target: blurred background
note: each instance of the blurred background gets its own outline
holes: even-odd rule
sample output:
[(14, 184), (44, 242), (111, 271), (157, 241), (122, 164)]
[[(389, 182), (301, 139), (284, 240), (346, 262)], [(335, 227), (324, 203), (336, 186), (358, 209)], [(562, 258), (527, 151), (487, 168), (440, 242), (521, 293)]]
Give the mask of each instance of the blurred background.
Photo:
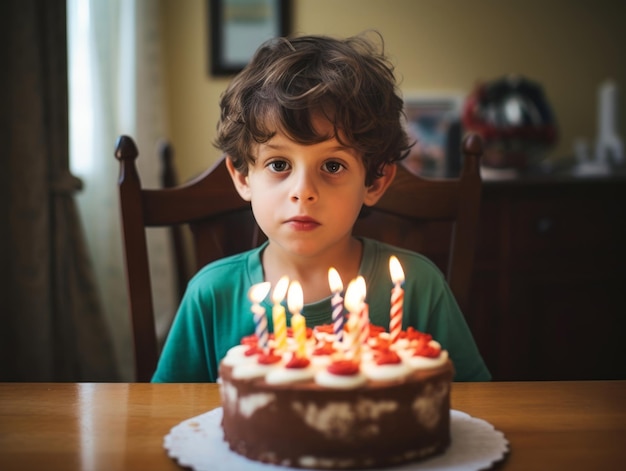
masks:
[[(559, 122), (560, 138), (551, 155), (554, 159), (572, 155), (575, 138), (594, 139), (596, 132), (597, 90), (601, 83), (610, 78), (625, 87), (626, 62), (623, 58), (623, 46), (626, 42), (623, 20), (626, 16), (626, 5), (616, 0), (563, 0), (511, 2), (480, 0), (469, 2), (442, 2), (435, 0), (315, 0), (293, 0), (292, 30), (296, 34), (326, 34), (344, 36), (357, 34), (367, 29), (377, 29), (384, 38), (387, 51), (395, 64), (401, 90), (406, 96), (429, 94), (469, 94), (479, 81), (491, 80), (510, 73), (522, 74), (541, 83)], [(218, 100), (229, 79), (212, 77), (208, 72), (207, 0), (161, 0), (161, 24), (164, 48), (163, 63), (170, 138), (176, 145), (180, 175), (186, 179), (200, 172), (217, 154), (210, 144), (218, 117)], [(624, 116), (624, 96), (619, 101), (620, 116)]]

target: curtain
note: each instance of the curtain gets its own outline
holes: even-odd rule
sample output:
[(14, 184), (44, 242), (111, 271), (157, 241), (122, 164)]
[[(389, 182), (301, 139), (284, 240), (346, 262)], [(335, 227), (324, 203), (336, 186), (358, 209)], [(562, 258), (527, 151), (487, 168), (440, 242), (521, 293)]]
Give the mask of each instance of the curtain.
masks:
[[(123, 380), (134, 379), (132, 342), (123, 258), (117, 184), (119, 165), (114, 156), (115, 143), (120, 134), (129, 134), (135, 139), (140, 152), (137, 162), (143, 186), (157, 187), (160, 169), (157, 148), (167, 129), (161, 65), (161, 35), (159, 29), (159, 2), (151, 0), (68, 0), (69, 63), (70, 67), (70, 133), (72, 170), (85, 182), (85, 189), (78, 198), (79, 206), (87, 227), (87, 239), (94, 262), (95, 275), (102, 297), (105, 316), (113, 336), (116, 361)], [(148, 233), (148, 245), (153, 292), (155, 313), (158, 336), (162, 341), (176, 308), (176, 298), (168, 233), (161, 229), (151, 229)]]
[(81, 181), (70, 173), (68, 158), (68, 119), (66, 9), (65, 0), (2, 0), (0, 9), (1, 33), (0, 111), (2, 118), (0, 169), (0, 299), (0, 381), (104, 381), (118, 378), (108, 326), (104, 318), (90, 260), (86, 248), (82, 224), (75, 204), (75, 193), (81, 189)]

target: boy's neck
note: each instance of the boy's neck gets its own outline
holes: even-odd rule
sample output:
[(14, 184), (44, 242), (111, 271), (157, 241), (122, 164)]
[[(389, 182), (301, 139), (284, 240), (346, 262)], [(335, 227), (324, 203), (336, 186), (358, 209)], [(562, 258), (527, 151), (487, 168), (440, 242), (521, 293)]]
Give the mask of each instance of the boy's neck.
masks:
[(351, 238), (346, 247), (337, 253), (327, 254), (320, 256), (298, 258), (288, 256), (274, 247), (270, 243), (264, 252), (262, 258), (265, 280), (271, 282), (273, 287), (284, 274), (291, 280), (298, 280), (302, 286), (304, 297), (304, 303), (307, 304), (321, 300), (331, 295), (328, 279), (328, 269), (332, 266), (339, 272), (345, 289), (350, 281), (358, 275), (363, 251), (362, 242), (355, 238)]

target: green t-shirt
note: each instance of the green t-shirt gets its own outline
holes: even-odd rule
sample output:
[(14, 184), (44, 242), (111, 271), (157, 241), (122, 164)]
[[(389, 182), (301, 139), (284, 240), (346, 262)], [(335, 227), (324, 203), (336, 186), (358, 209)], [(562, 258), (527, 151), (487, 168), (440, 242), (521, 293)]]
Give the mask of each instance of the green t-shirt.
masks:
[[(152, 382), (214, 382), (218, 379), (218, 363), (230, 348), (240, 343), (242, 337), (254, 333), (254, 323), (247, 294), (251, 285), (264, 281), (261, 254), (265, 246), (214, 262), (201, 269), (190, 282), (167, 338)], [(417, 253), (363, 238), (363, 256), (359, 272), (366, 280), (370, 322), (388, 329), (392, 283), (389, 273), (389, 256), (397, 255), (405, 274), (403, 328), (410, 326), (430, 334), (448, 351), (456, 369), (455, 381), (485, 381), (492, 378), (479, 353), (467, 324), (442, 274), (430, 260)], [(302, 313), (309, 327), (331, 323), (332, 311), (330, 297), (304, 306)], [(268, 314), (268, 324), (271, 332), (271, 301), (269, 297), (262, 303)], [(344, 288), (349, 283), (344, 279)]]

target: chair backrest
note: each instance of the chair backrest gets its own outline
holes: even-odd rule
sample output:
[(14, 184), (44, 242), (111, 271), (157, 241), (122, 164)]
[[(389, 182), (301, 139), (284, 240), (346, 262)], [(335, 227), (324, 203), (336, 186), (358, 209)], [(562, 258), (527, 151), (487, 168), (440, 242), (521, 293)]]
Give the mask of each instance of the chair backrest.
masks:
[[(183, 225), (177, 224), (171, 226), (169, 230), (175, 272), (177, 301), (182, 300), (187, 283), (194, 272), (190, 266), (191, 257), (188, 253), (188, 247), (185, 228)], [(172, 145), (167, 141), (162, 141), (159, 146), (158, 152), (161, 163), (160, 183), (162, 188), (170, 188), (178, 186), (179, 182), (174, 160), (175, 155)]]
[[(193, 272), (211, 261), (258, 246), (266, 238), (255, 223), (249, 204), (240, 198), (233, 185), (222, 157), (217, 163), (192, 181), (171, 188), (142, 189), (135, 163), (138, 152), (132, 137), (120, 136), (114, 156), (120, 161), (119, 191), (128, 291), (134, 343), (136, 377), (138, 381), (149, 381), (155, 368), (159, 352), (156, 336), (146, 237), (146, 228), (188, 224), (191, 230), (196, 266), (192, 268)], [(471, 133), (462, 142), (464, 161), (461, 177), (453, 179), (428, 179), (417, 177), (400, 165), (395, 180), (376, 206), (368, 209), (367, 214), (358, 221), (354, 233), (420, 252), (431, 258), (445, 273), (449, 284), (462, 310), (467, 305), (478, 225), (481, 188), (479, 162), (483, 147), (479, 136)]]

